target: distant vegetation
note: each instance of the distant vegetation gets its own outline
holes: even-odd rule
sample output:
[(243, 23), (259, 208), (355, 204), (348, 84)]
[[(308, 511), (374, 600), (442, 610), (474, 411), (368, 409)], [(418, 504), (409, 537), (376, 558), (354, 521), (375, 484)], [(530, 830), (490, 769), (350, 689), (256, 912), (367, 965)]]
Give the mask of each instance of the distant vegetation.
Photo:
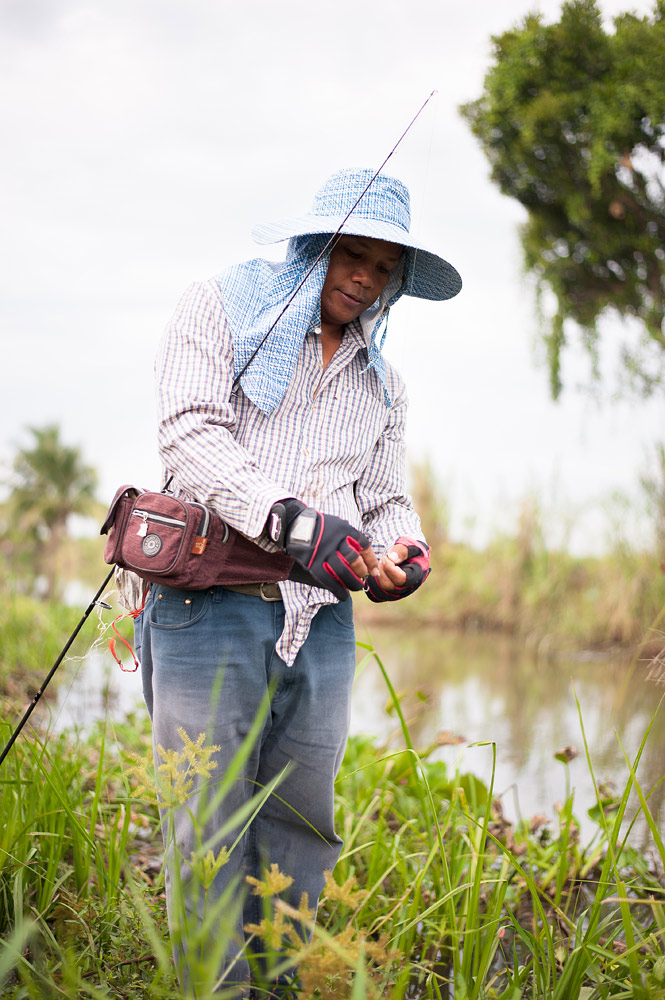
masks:
[(648, 646), (656, 651), (664, 647), (665, 577), (662, 564), (665, 559), (665, 461), (660, 447), (650, 472), (642, 482), (650, 513), (652, 544), (645, 552), (631, 546), (620, 536), (603, 556), (575, 557), (564, 549), (554, 550), (546, 545), (544, 525), (536, 499), (525, 499), (513, 533), (496, 536), (482, 551), (449, 538), (447, 507), (429, 464), (414, 470), (413, 491), (417, 509), (421, 512), (425, 533), (432, 545), (432, 575), (423, 588), (406, 601), (376, 607), (360, 599), (356, 606), (364, 621), (414, 620), (442, 626), (470, 630), (499, 630), (517, 636), (530, 648), (547, 656), (576, 649)]
[(72, 515), (100, 515), (100, 507), (94, 496), (98, 478), (95, 469), (84, 461), (79, 449), (62, 443), (58, 426), (52, 425), (42, 428), (29, 428), (32, 444), (16, 451), (8, 481), (9, 496), (0, 507), (0, 550), (3, 556), (3, 569), (0, 581), (11, 589), (40, 594), (47, 599), (61, 598), (65, 582), (79, 567), (66, 559), (71, 556), (70, 535)]
[(525, 268), (535, 279), (542, 300), (556, 303), (544, 320), (543, 338), (548, 357), (551, 393), (556, 397), (563, 387), (561, 362), (570, 342), (577, 342), (588, 352), (591, 381), (599, 382), (602, 335), (597, 320), (608, 314), (635, 321), (618, 328), (622, 351), (619, 384), (647, 395), (662, 393), (665, 383), (665, 190), (662, 179), (665, 160), (665, 7), (662, 0), (655, 0), (650, 18), (628, 12), (618, 16), (609, 30), (604, 29), (600, 5), (593, 0), (573, 0), (563, 4), (559, 22), (545, 24), (541, 14), (531, 13), (521, 23), (493, 39), (493, 61), (485, 77), (483, 94), (461, 110), (491, 164), (491, 179), (526, 210), (527, 219), (520, 229)]
[[(609, 649), (615, 646), (659, 645), (660, 612), (665, 608), (665, 578), (660, 565), (665, 559), (665, 448), (660, 445), (641, 483), (650, 521), (652, 545), (642, 552), (619, 537), (603, 556), (576, 557), (564, 549), (553, 550), (545, 543), (546, 527), (536, 498), (526, 498), (517, 516), (514, 532), (496, 535), (482, 551), (450, 538), (448, 506), (428, 461), (411, 470), (412, 493), (432, 549), (433, 573), (423, 588), (405, 602), (376, 606), (355, 595), (357, 613), (364, 621), (422, 621), (443, 627), (470, 630), (497, 630), (517, 636), (532, 649), (547, 655), (579, 648)], [(102, 520), (106, 509), (94, 496), (95, 473), (77, 449), (63, 444), (56, 428), (32, 429), (33, 447), (19, 449), (13, 464), (8, 498), (0, 507), (0, 588), (18, 609), (21, 597), (45, 600), (62, 597), (68, 582), (78, 581), (94, 592), (105, 574), (102, 537), (75, 538), (70, 534), (73, 513)], [(626, 511), (624, 517), (644, 516)]]

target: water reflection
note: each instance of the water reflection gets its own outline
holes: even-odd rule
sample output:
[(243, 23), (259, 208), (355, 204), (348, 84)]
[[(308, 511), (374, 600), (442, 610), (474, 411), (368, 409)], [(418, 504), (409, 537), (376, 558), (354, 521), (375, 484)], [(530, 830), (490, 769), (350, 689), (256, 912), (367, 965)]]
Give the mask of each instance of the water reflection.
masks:
[(56, 702), (51, 714), (51, 726), (55, 731), (72, 730), (87, 731), (96, 722), (108, 717), (118, 720), (126, 718), (134, 709), (146, 709), (142, 696), (140, 671), (128, 672), (122, 671), (106, 649), (95, 649), (82, 660), (69, 664), (66, 679), (59, 687)]
[[(453, 731), (470, 742), (491, 741), (496, 744), (495, 792), (501, 796), (506, 814), (513, 818), (540, 813), (554, 817), (554, 804), (565, 796), (565, 768), (553, 755), (564, 746), (574, 745), (581, 753), (570, 765), (571, 783), (575, 790), (575, 811), (587, 836), (595, 829), (585, 812), (595, 801), (593, 782), (584, 754), (583, 727), (596, 781), (612, 781), (620, 793), (630, 777), (621, 744), (632, 761), (652, 718), (657, 713), (638, 771), (638, 779), (645, 794), (657, 785), (650, 801), (652, 812), (663, 821), (665, 754), (665, 710), (657, 711), (664, 687), (648, 677), (648, 664), (639, 661), (632, 669), (626, 661), (593, 659), (538, 661), (512, 640), (502, 636), (460, 635), (420, 628), (413, 633), (373, 627), (370, 637), (402, 699), (414, 743), (424, 748), (432, 743), (439, 730)], [(369, 731), (384, 738), (397, 727), (382, 711), (388, 695), (376, 664), (367, 662), (357, 682), (352, 726), (355, 731)], [(462, 753), (462, 769), (472, 771), (489, 783), (492, 769), (492, 748), (446, 746), (434, 752), (453, 767)], [(637, 807), (637, 798), (631, 798), (632, 815)]]
[[(596, 802), (592, 778), (584, 756), (583, 723), (596, 780), (613, 782), (621, 793), (630, 776), (620, 743), (632, 761), (665, 690), (664, 686), (648, 679), (648, 663), (637, 663), (631, 671), (629, 664), (618, 660), (538, 661), (515, 642), (503, 636), (463, 635), (422, 628), (412, 631), (378, 628), (368, 631), (361, 626), (357, 629), (359, 641), (372, 641), (400, 695), (414, 745), (427, 748), (442, 729), (463, 736), (468, 743), (490, 741), (496, 744), (495, 794), (501, 796), (506, 815), (513, 820), (539, 813), (554, 818), (554, 804), (565, 797), (565, 768), (553, 755), (564, 746), (575, 745), (581, 753), (569, 766), (575, 794), (575, 811), (587, 840), (595, 830), (585, 811)], [(107, 653), (94, 652), (72, 671), (61, 688), (52, 714), (55, 728), (87, 727), (108, 712), (118, 719), (142, 703), (139, 674), (122, 673)], [(352, 732), (373, 734), (382, 739), (400, 735), (396, 717), (385, 713), (389, 694), (375, 661), (363, 662), (365, 652), (359, 648), (360, 671), (356, 681), (352, 715)], [(665, 706), (657, 714), (637, 774), (644, 793), (657, 786), (650, 800), (652, 812), (665, 826)], [(454, 767), (460, 759), (462, 771), (470, 771), (489, 784), (492, 770), (492, 748), (466, 745), (438, 747), (434, 754)], [(638, 804), (633, 795), (628, 815), (634, 815)]]

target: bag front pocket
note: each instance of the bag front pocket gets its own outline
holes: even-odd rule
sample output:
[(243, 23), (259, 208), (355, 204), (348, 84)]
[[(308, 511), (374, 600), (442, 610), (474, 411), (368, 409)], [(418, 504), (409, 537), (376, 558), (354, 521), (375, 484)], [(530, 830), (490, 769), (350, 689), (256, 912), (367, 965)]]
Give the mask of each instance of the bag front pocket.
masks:
[(202, 518), (196, 518), (197, 511), (190, 511), (186, 505), (173, 497), (151, 494), (149, 505), (145, 503), (146, 497), (141, 495), (137, 500), (123, 539), (122, 558), (124, 564), (138, 572), (143, 571), (155, 576), (165, 575), (173, 571), (182, 552), (192, 545), (192, 541)]

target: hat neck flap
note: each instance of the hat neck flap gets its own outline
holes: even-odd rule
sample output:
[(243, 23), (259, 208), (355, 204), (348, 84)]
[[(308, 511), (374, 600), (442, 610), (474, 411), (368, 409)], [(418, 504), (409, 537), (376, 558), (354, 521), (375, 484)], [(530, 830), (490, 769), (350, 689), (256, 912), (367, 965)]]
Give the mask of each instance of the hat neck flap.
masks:
[[(258, 257), (226, 269), (215, 277), (221, 292), (234, 346), (234, 373), (240, 373), (273, 323), (274, 328), (241, 378), (243, 393), (267, 415), (275, 410), (286, 394), (306, 333), (320, 323), (320, 300), (330, 255), (328, 250), (317, 262), (302, 287), (297, 287), (330, 239), (328, 234), (289, 239), (285, 261), (276, 263)], [(382, 383), (386, 405), (392, 404), (387, 388), (386, 366), (381, 351), (385, 337), (389, 310), (402, 293), (402, 266), (397, 265), (380, 299), (360, 316), (360, 322), (367, 347), (369, 360), (365, 371), (373, 369)]]

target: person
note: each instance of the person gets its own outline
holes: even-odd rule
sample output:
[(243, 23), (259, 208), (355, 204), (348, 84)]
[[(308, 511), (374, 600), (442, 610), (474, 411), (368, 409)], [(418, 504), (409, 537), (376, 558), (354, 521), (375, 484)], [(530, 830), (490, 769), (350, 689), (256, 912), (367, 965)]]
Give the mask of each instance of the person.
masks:
[[(224, 846), (230, 851), (209, 888), (188, 904), (200, 922), (216, 898), (236, 901), (223, 909), (232, 926), (220, 962), (220, 984), (248, 984), (253, 973), (243, 948), (244, 928), (261, 920), (261, 897), (242, 889), (246, 878), (259, 880), (270, 867), (293, 880), (283, 898), (314, 910), (328, 870), (333, 870), (343, 844), (334, 827), (333, 785), (346, 747), (356, 658), (351, 591), (363, 590), (371, 601), (399, 600), (413, 592), (429, 573), (429, 554), (420, 523), (404, 485), (404, 434), (407, 399), (402, 379), (381, 353), (389, 311), (402, 295), (442, 301), (456, 295), (462, 284), (456, 269), (410, 234), (409, 191), (398, 179), (366, 169), (344, 169), (333, 174), (318, 191), (311, 211), (303, 216), (257, 227), (252, 235), (259, 244), (289, 240), (283, 263), (254, 258), (188, 288), (165, 332), (156, 363), (160, 417), (159, 444), (166, 479), (178, 497), (205, 503), (230, 525), (267, 551), (287, 553), (303, 571), (299, 579), (185, 591), (152, 584), (137, 625), (136, 642), (155, 742), (162, 755), (181, 749), (183, 733), (192, 741), (204, 729), (216, 769), (204, 773), (209, 797), (202, 830), (195, 816), (195, 798), (176, 808), (169, 829), (178, 849), (167, 848), (167, 899), (173, 928), (176, 885), (193, 881), (191, 857), (212, 843), (215, 857)], [(254, 815), (246, 803), (273, 786)], [(220, 782), (226, 787), (221, 801), (209, 799)], [(187, 977), (185, 945), (177, 954)]]

